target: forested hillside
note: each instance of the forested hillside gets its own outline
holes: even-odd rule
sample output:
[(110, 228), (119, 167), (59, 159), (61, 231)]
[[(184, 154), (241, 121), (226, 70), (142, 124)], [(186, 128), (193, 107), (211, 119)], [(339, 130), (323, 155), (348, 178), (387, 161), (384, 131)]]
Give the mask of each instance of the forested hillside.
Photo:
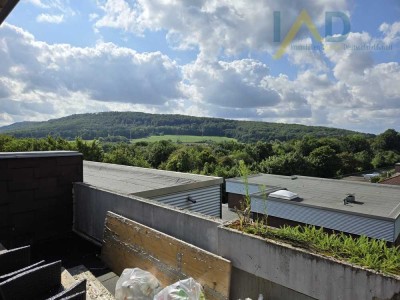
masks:
[(42, 138), (50, 135), (71, 140), (78, 136), (88, 140), (110, 136), (120, 136), (133, 139), (146, 137), (152, 135), (187, 135), (222, 136), (236, 139), (241, 142), (271, 141), (276, 140), (284, 141), (301, 138), (306, 135), (310, 135), (314, 137), (334, 137), (350, 135), (356, 133), (351, 131), (326, 127), (306, 126), (302, 125), (230, 120), (213, 118), (206, 118), (178, 115), (151, 114), (134, 112), (104, 112), (102, 113), (74, 115), (45, 122), (23, 122), (0, 128), (0, 132), (10, 134), (16, 137), (25, 137)]

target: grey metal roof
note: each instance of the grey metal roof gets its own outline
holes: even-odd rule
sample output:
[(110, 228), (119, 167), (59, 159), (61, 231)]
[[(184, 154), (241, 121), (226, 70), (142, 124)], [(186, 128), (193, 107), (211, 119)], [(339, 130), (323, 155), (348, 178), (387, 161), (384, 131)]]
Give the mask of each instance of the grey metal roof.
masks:
[(223, 183), (223, 178), (176, 172), (136, 167), (111, 164), (85, 161), (84, 160), (83, 167), (84, 182), (93, 186), (128, 195), (134, 195), (146, 198), (169, 194)]
[[(248, 181), (250, 185), (257, 185), (276, 186), (287, 189), (292, 192), (297, 193), (302, 200), (301, 202), (287, 201), (296, 205), (302, 205), (335, 210), (356, 214), (360, 214), (384, 218), (397, 219), (400, 214), (400, 186), (389, 186), (378, 184), (340, 180), (319, 178), (300, 176), (285, 176), (265, 174), (259, 174), (257, 175), (249, 176)], [(363, 202), (363, 204), (356, 204), (350, 203), (344, 206), (343, 199), (350, 193), (355, 195), (357, 202)], [(226, 179), (227, 182), (242, 182), (241, 178)], [(288, 200), (278, 200), (282, 202)]]

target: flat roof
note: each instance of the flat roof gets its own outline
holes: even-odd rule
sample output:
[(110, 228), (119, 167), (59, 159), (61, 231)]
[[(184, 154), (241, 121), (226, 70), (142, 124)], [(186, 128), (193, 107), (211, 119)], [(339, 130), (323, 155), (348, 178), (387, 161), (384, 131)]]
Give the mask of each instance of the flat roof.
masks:
[(183, 191), (195, 189), (223, 183), (223, 178), (193, 174), (168, 171), (146, 168), (118, 165), (113, 164), (84, 161), (83, 168), (84, 183), (107, 190), (129, 195), (134, 195), (146, 198), (151, 197), (155, 197), (159, 195), (165, 195)]
[[(284, 200), (275, 200), (288, 202), (297, 205), (311, 206), (355, 214), (360, 214), (384, 218), (397, 219), (400, 214), (400, 186), (393, 186), (371, 183), (356, 182), (352, 181), (319, 178), (302, 176), (285, 176), (266, 174), (249, 175), (248, 182), (252, 185), (264, 185), (268, 188), (273, 187), (285, 188), (290, 191), (296, 193), (303, 200), (299, 202)], [(348, 194), (354, 194), (356, 202), (361, 202), (364, 204), (359, 204), (351, 203), (344, 205), (343, 201)], [(227, 182), (242, 182), (241, 178), (226, 179)], [(255, 196), (259, 196), (260, 193), (256, 193)]]
[(76, 156), (82, 156), (82, 154), (76, 151), (30, 151), (28, 152), (0, 152), (0, 159), (21, 158), (36, 158), (51, 157), (55, 157)]

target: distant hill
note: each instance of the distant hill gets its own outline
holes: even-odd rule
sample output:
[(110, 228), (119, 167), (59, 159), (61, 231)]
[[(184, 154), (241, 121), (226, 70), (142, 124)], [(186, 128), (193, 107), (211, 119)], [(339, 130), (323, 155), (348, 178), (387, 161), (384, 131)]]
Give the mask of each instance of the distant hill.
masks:
[(122, 136), (133, 139), (156, 135), (176, 135), (223, 136), (237, 139), (242, 142), (254, 142), (260, 140), (283, 140), (298, 139), (306, 135), (311, 135), (316, 137), (343, 136), (358, 133), (353, 131), (333, 128), (292, 124), (271, 123), (263, 122), (230, 120), (226, 119), (198, 117), (179, 115), (152, 114), (136, 112), (104, 112), (98, 113), (73, 115), (43, 122), (20, 122), (8, 126), (0, 127), (0, 133), (6, 133), (18, 137), (31, 137), (40, 138), (50, 135), (70, 139), (80, 136), (84, 139), (91, 139), (110, 136)]

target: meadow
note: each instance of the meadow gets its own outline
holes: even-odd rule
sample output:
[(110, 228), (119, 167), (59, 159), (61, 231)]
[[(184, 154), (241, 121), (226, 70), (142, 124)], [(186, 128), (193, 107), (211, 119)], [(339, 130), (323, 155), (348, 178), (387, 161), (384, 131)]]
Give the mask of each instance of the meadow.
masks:
[(171, 141), (175, 143), (203, 143), (212, 141), (213, 142), (223, 142), (225, 141), (236, 142), (237, 140), (233, 138), (222, 137), (216, 136), (203, 136), (183, 135), (154, 135), (149, 137), (136, 139), (131, 139), (131, 143), (141, 142), (145, 141), (146, 142), (156, 142), (164, 140), (169, 141)]

